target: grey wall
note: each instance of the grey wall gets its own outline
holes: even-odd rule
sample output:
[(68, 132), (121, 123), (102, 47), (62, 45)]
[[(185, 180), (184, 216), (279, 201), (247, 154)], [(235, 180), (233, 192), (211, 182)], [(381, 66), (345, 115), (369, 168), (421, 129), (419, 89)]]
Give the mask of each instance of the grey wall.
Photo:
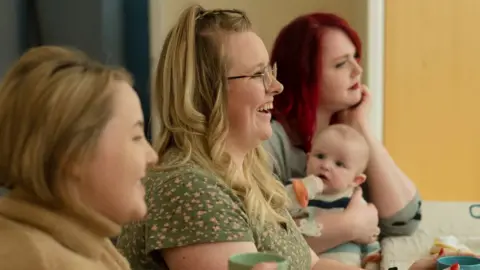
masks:
[(40, 44), (61, 45), (74, 47), (84, 51), (97, 60), (114, 65), (123, 65), (125, 61), (124, 44), (124, 0), (36, 0), (37, 10), (39, 24), (31, 20), (33, 17), (27, 7), (29, 1), (21, 0), (0, 0), (0, 80), (9, 67), (24, 51), (30, 45), (39, 45), (34, 41), (37, 36), (33, 32), (37, 31), (36, 25), (41, 36)]
[[(72, 47), (82, 50), (95, 59), (108, 64), (125, 66), (135, 77), (135, 83), (134, 87), (139, 94), (146, 119), (150, 119), (150, 103), (149, 90), (150, 86), (149, 11), (148, 0), (0, 0), (0, 80), (9, 67), (28, 47), (46, 44)], [(146, 135), (150, 137), (149, 122), (146, 126)]]
[(75, 47), (84, 51), (94, 58), (103, 62), (110, 64), (120, 65), (124, 63), (123, 9), (123, 1), (114, 0), (37, 0), (42, 43), (69, 46)]
[(0, 71), (0, 79), (2, 78), (8, 68), (20, 55), (23, 51), (24, 47), (23, 27), (22, 23), (23, 17), (23, 2), (19, 0), (1, 0), (0, 3)]

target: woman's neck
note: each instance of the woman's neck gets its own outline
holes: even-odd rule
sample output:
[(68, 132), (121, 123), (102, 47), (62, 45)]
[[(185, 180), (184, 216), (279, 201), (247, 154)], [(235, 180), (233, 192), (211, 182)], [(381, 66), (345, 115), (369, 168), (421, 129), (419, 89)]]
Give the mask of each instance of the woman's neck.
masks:
[(239, 170), (242, 171), (243, 164), (247, 151), (241, 149), (241, 145), (236, 142), (238, 141), (233, 140), (229, 140), (227, 139), (225, 152), (226, 151), (228, 153), (232, 161)]
[(320, 132), (326, 128), (330, 125), (333, 114), (332, 112), (319, 110), (318, 109), (316, 117), (315, 130), (313, 136), (314, 137)]
[(30, 203), (48, 211), (71, 221), (98, 237), (103, 238), (111, 237), (119, 235), (121, 231), (121, 226), (107, 217), (84, 204), (80, 201), (72, 202), (70, 204), (58, 202), (44, 202), (30, 192), (21, 188), (17, 188), (11, 191), (11, 197), (17, 199)]

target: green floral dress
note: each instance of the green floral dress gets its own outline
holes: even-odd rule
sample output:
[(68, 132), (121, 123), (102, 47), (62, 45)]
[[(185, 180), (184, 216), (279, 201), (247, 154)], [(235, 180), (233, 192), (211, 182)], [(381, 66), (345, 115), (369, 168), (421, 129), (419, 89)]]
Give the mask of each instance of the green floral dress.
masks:
[[(272, 225), (261, 227), (253, 227), (244, 209), (242, 200), (229, 188), (221, 184), (216, 176), (194, 164), (190, 163), (182, 167), (167, 171), (151, 171), (145, 181), (146, 191), (146, 197), (149, 213), (143, 221), (126, 226), (118, 240), (117, 247), (129, 261), (133, 270), (168, 269), (161, 256), (161, 249), (171, 248), (203, 243), (209, 243), (230, 241), (253, 242), (259, 251), (276, 253), (288, 259), (290, 263), (290, 269), (301, 270), (310, 269), (311, 260), (310, 249), (290, 216), (285, 212), (288, 222), (279, 228)], [(168, 156), (163, 159), (168, 161)]]

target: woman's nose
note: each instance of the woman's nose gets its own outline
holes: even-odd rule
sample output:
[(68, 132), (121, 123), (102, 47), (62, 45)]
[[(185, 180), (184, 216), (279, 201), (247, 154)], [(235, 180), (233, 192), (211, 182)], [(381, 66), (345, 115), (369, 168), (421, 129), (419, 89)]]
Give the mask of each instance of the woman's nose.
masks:
[(283, 86), (276, 78), (273, 78), (273, 80), (268, 90), (269, 93), (273, 95), (277, 95), (283, 92), (284, 87)]
[(352, 77), (356, 77), (361, 75), (363, 73), (363, 69), (359, 63), (355, 60), (352, 61), (353, 68), (352, 73)]

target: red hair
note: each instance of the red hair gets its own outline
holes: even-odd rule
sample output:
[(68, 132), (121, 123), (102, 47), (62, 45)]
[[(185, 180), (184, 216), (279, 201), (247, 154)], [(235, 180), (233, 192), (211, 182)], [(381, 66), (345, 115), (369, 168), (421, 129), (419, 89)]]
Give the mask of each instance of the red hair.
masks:
[(277, 78), (284, 86), (283, 93), (275, 97), (273, 117), (278, 121), (296, 132), (300, 141), (298, 146), (308, 153), (311, 146), (311, 141), (315, 129), (317, 108), (319, 104), (319, 95), (322, 70), (321, 62), (322, 52), (321, 44), (323, 35), (326, 29), (331, 28), (339, 29), (346, 33), (356, 48), (358, 61), (361, 57), (361, 42), (358, 35), (345, 20), (333, 14), (325, 13), (312, 13), (296, 18), (282, 29), (276, 39), (272, 50), (271, 63), (276, 63), (278, 68)]

